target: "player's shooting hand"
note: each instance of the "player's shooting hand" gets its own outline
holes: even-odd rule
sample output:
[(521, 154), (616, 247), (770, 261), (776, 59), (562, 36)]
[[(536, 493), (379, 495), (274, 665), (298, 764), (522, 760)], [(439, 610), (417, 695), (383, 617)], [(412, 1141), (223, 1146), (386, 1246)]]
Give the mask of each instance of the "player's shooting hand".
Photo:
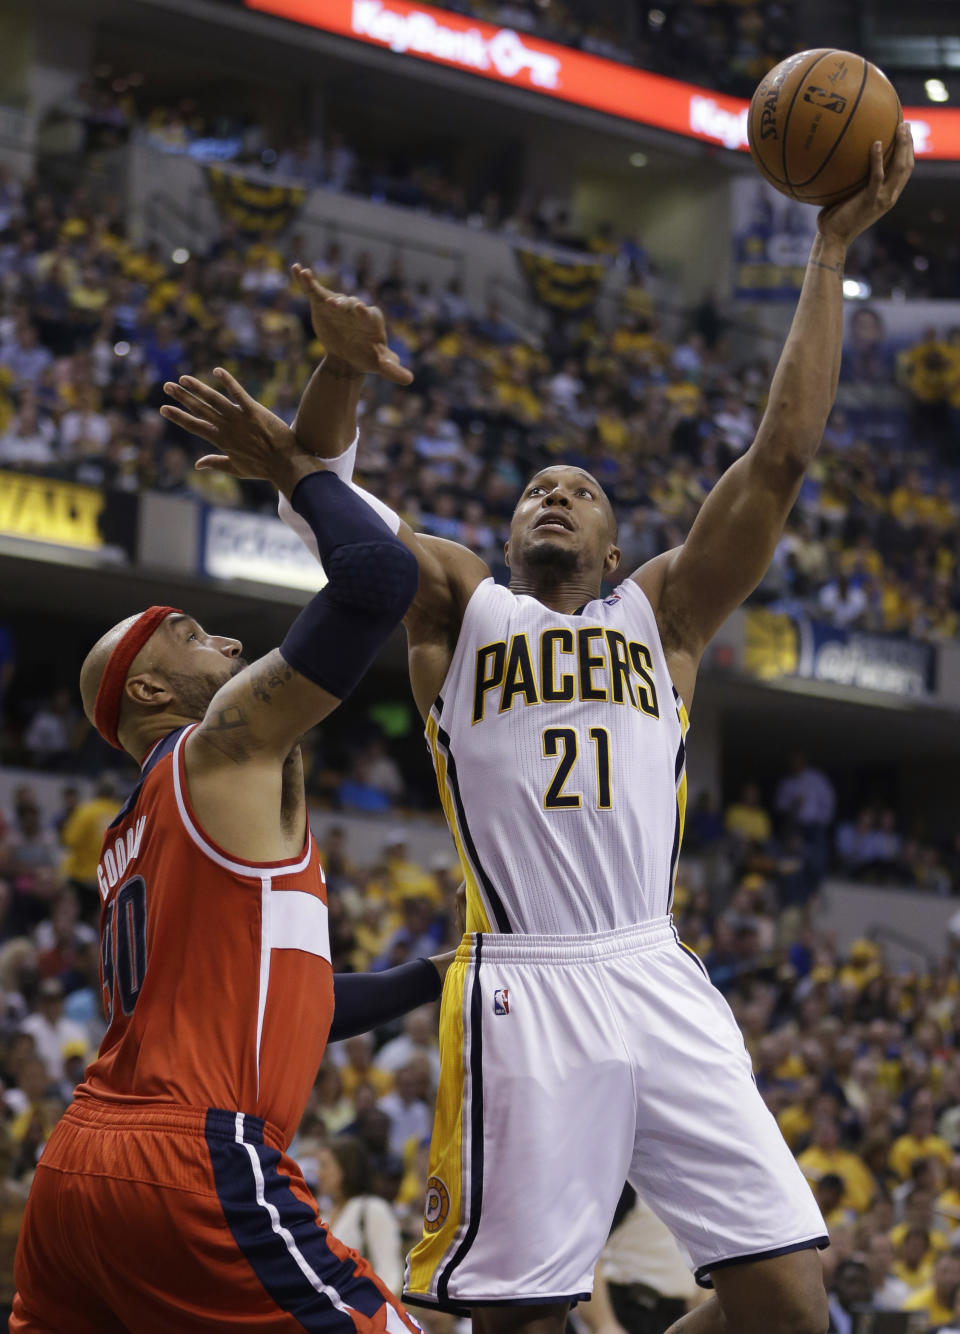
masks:
[(903, 190), (914, 168), (914, 151), (910, 126), (902, 122), (897, 131), (896, 147), (889, 167), (885, 170), (883, 160), (883, 145), (878, 141), (871, 146), (870, 176), (867, 184), (852, 197), (822, 210), (818, 218), (818, 230), (823, 239), (846, 247), (859, 235), (893, 207)]
[(378, 307), (364, 305), (358, 298), (339, 295), (322, 286), (310, 269), (294, 264), (291, 271), (310, 303), (312, 325), (316, 336), (322, 343), (327, 354), (343, 362), (356, 371), (376, 374), (396, 384), (405, 385), (411, 383), (414, 375), (401, 364), (398, 355), (389, 348), (384, 318)]
[(316, 463), (300, 447), (292, 430), (278, 417), (253, 398), (227, 371), (217, 368), (213, 373), (229, 392), (229, 396), (190, 376), (182, 376), (178, 383), (166, 382), (163, 390), (181, 406), (163, 405), (160, 410), (163, 417), (212, 445), (218, 452), (204, 455), (194, 463), (197, 470), (217, 470), (238, 478), (267, 480), (287, 492), (295, 478), (303, 474), (297, 465), (303, 460), (307, 471), (315, 471)]

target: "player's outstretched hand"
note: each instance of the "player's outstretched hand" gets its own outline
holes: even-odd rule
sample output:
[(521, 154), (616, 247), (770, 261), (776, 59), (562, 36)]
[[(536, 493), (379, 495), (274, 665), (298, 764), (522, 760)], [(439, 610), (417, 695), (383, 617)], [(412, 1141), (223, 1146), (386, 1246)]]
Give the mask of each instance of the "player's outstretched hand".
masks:
[(901, 123), (897, 131), (896, 147), (889, 168), (884, 169), (882, 144), (878, 141), (871, 146), (870, 176), (867, 184), (853, 196), (820, 212), (818, 219), (818, 228), (823, 238), (846, 246), (893, 207), (903, 190), (914, 168), (914, 148), (909, 124)]
[(402, 365), (397, 354), (388, 347), (384, 317), (378, 307), (365, 305), (357, 298), (337, 294), (322, 286), (309, 268), (294, 264), (290, 270), (310, 303), (312, 325), (316, 336), (322, 343), (328, 355), (336, 357), (358, 372), (377, 374), (397, 385), (408, 385), (413, 379), (412, 373)]
[(213, 373), (230, 394), (221, 393), (191, 375), (182, 376), (178, 383), (166, 382), (163, 390), (181, 406), (164, 405), (159, 409), (163, 417), (212, 445), (218, 452), (203, 455), (195, 464), (197, 470), (214, 469), (238, 478), (277, 481), (278, 473), (289, 460), (303, 453), (291, 429), (278, 417), (253, 398), (227, 371), (217, 367)]

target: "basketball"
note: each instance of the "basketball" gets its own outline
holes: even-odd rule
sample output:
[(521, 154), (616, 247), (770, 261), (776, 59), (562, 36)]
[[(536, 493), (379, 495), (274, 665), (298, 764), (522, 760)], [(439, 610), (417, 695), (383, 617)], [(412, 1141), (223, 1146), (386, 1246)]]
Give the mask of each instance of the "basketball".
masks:
[(879, 139), (884, 146), (884, 163), (888, 165), (894, 153), (897, 128), (902, 117), (899, 95), (882, 71), (859, 54), (833, 49), (812, 49), (792, 56), (771, 69), (752, 96), (748, 119), (748, 138), (752, 158), (766, 179), (781, 192), (800, 201), (821, 206), (837, 203), (867, 183), (871, 145)]

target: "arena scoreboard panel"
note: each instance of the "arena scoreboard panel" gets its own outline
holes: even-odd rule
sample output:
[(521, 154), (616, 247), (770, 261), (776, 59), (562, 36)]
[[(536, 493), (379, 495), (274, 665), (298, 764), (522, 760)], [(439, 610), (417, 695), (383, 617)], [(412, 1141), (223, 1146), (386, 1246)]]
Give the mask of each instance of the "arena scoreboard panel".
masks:
[[(548, 97), (735, 150), (746, 151), (748, 101), (638, 69), (462, 15), (406, 0), (244, 0), (246, 7), (394, 52), (400, 58), (431, 62)], [(918, 158), (960, 161), (960, 109), (904, 108), (905, 118), (911, 123)]]

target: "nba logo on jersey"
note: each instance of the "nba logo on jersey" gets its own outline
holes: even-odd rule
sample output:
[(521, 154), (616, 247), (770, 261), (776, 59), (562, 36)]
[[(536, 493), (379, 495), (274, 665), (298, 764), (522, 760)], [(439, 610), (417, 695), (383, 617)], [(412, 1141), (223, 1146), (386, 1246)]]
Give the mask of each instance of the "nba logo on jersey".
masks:
[(619, 593), (615, 593), (603, 600), (603, 605), (608, 606), (613, 606), (617, 604), (621, 601), (622, 595)]
[(501, 989), (496, 989), (494, 993), (494, 1011), (495, 1015), (504, 1015), (509, 1014), (509, 989), (505, 988)]

